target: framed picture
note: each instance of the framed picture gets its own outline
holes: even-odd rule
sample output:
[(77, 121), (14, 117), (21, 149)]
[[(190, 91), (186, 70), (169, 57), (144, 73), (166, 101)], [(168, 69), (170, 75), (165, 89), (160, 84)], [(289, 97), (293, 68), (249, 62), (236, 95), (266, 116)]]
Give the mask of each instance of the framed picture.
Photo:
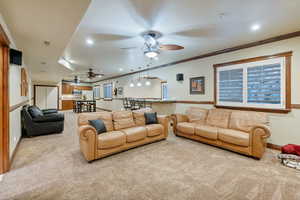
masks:
[(118, 94), (121, 95), (123, 95), (123, 87), (118, 87), (117, 91), (118, 89)]
[(205, 94), (205, 77), (203, 76), (201, 77), (190, 78), (190, 94)]

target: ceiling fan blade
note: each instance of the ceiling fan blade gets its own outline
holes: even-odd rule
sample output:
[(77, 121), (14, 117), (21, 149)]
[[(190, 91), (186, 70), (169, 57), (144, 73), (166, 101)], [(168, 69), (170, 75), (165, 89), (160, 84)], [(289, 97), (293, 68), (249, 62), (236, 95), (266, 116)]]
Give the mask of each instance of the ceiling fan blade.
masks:
[(137, 47), (122, 47), (119, 49), (125, 50), (129, 50), (139, 48)]
[(144, 29), (148, 30), (151, 29), (158, 23), (159, 17), (163, 8), (164, 8), (165, 2), (160, 0), (143, 1), (139, 0), (128, 0), (126, 1), (121, 1), (125, 4), (124, 6), (128, 8), (128, 13), (131, 15), (133, 20)]
[(128, 39), (133, 37), (135, 36), (131, 36), (119, 34), (112, 34), (100, 33), (96, 33), (95, 35), (94, 33), (92, 37), (96, 40), (105, 41), (115, 41)]
[(184, 47), (179, 45), (171, 44), (163, 44), (165, 45), (160, 45), (160, 49), (163, 50), (180, 50), (184, 49)]

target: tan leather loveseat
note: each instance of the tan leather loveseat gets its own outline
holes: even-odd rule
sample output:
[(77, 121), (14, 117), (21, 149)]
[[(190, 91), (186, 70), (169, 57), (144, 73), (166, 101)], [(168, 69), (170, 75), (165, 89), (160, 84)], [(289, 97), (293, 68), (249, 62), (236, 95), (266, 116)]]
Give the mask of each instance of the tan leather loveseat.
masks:
[[(138, 146), (168, 138), (168, 120), (166, 116), (158, 116), (159, 124), (145, 125), (144, 110), (134, 112), (128, 111), (108, 112), (86, 113), (80, 114), (78, 117), (78, 128), (80, 139), (80, 148), (87, 161), (91, 161), (97, 159)], [(94, 127), (89, 124), (88, 120), (94, 120), (99, 119), (103, 120), (107, 130), (107, 132), (98, 135)]]
[(177, 135), (213, 145), (258, 158), (262, 158), (266, 145), (266, 140), (270, 135), (270, 130), (268, 124), (268, 118), (265, 113), (246, 111), (238, 111), (223, 109), (214, 109), (208, 110), (195, 107), (192, 107), (187, 110), (186, 114), (176, 114), (172, 115), (174, 132)]

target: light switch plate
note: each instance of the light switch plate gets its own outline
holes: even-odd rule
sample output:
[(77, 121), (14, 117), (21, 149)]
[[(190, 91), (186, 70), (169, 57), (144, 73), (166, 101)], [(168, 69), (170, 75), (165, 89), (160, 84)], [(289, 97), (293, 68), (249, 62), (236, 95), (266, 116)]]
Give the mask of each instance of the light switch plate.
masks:
[(1, 183), (3, 179), (3, 175), (0, 175), (0, 181)]

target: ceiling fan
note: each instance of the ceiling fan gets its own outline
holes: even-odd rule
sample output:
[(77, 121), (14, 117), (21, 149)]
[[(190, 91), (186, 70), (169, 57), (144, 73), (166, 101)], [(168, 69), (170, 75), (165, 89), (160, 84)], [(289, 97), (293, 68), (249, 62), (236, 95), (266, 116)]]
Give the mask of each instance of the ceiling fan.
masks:
[(95, 71), (91, 68), (89, 68), (88, 71), (87, 71), (83, 73), (73, 73), (74, 77), (74, 79), (73, 79), (75, 83), (80, 81), (78, 80), (80, 79), (82, 80), (86, 79), (91, 80), (95, 78), (99, 78), (105, 75), (103, 73), (99, 73), (93, 72)]
[(153, 58), (157, 56), (160, 52), (160, 51), (169, 50), (180, 50), (184, 49), (184, 47), (179, 45), (173, 44), (163, 44), (159, 43), (158, 39), (163, 36), (162, 35), (162, 34), (156, 31), (148, 31), (142, 34), (142, 35), (145, 41), (144, 46), (144, 55), (150, 58)]
[[(162, 34), (160, 32), (156, 31), (145, 31), (147, 32), (143, 32), (141, 35), (144, 39), (144, 45), (142, 49), (144, 51), (144, 55), (150, 58), (154, 58), (154, 57), (158, 56), (161, 51), (172, 50), (172, 51), (176, 50), (180, 50), (184, 49), (184, 47), (179, 45), (173, 44), (162, 44), (157, 40), (162, 37)], [(127, 50), (138, 48), (139, 47), (124, 47), (120, 49)]]

